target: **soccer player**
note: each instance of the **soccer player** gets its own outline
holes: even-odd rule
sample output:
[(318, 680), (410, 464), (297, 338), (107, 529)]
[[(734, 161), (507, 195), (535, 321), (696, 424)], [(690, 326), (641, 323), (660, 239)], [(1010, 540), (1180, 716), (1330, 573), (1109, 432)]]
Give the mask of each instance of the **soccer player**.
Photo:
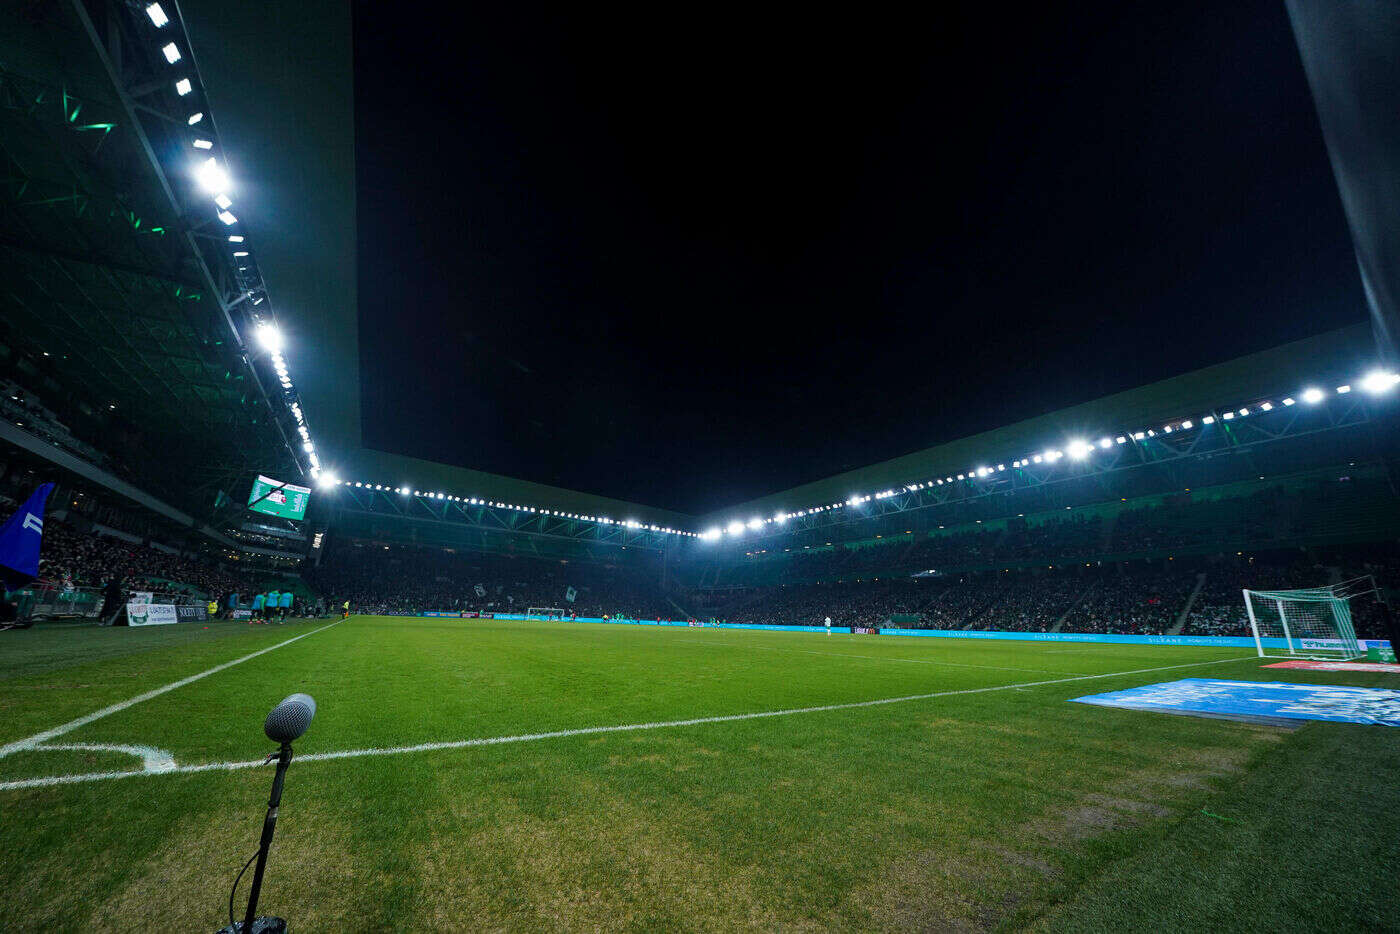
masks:
[(831, 635), (832, 620), (828, 615), (825, 619), (825, 623), (826, 635), (829, 636)]
[(293, 601), (293, 593), (288, 590), (282, 592), (279, 597), (279, 622), (283, 624), (290, 613)]
[(264, 593), (260, 592), (253, 597), (252, 606), (252, 615), (250, 618), (250, 624), (255, 623), (259, 621), (259, 617), (265, 606), (266, 596)]

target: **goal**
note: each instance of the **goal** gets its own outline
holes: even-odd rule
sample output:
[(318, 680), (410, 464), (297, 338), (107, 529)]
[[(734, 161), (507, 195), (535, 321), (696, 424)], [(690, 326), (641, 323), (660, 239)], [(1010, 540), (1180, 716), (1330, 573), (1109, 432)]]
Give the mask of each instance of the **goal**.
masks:
[[(1272, 591), (1243, 590), (1243, 595), (1259, 657), (1329, 659), (1351, 659), (1361, 654), (1353, 626), (1349, 603), (1350, 597), (1374, 588), (1368, 577), (1322, 588)], [(1363, 590), (1359, 585), (1364, 581), (1371, 586)]]
[(526, 615), (530, 617), (541, 617), (547, 619), (557, 618), (562, 620), (566, 615), (564, 609), (541, 607), (528, 607)]

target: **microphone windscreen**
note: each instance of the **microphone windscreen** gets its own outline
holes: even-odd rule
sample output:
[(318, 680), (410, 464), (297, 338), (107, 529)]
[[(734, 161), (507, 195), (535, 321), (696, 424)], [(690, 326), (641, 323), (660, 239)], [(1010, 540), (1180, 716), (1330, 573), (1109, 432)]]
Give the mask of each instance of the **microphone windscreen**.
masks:
[(286, 698), (270, 711), (265, 721), (264, 730), (269, 739), (279, 743), (289, 743), (301, 736), (309, 726), (316, 710), (316, 704), (312, 697), (303, 693), (294, 693)]

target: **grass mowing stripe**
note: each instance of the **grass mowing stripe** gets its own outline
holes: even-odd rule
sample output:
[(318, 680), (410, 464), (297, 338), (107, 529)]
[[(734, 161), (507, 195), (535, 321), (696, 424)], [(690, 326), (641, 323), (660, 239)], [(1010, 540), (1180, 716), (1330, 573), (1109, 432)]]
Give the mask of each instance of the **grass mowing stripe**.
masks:
[[(937, 698), (1046, 686), (1081, 681), (1206, 666), (1250, 660), (1257, 656), (1243, 656), (1234, 658), (1124, 671), (1075, 676), (1049, 680), (943, 691), (863, 701), (655, 722), (587, 727), (528, 734), (425, 743), (396, 747), (376, 747), (307, 754), (297, 757), (296, 761), (324, 761), (340, 759), (396, 755), (528, 742), (577, 736), (640, 731), (730, 722), (863, 708)], [(268, 764), (270, 760), (260, 759), (181, 766), (156, 772), (132, 771), (89, 773), (0, 782), (0, 791), (147, 775), (245, 769)]]
[(28, 749), (79, 728), (97, 720), (232, 667), (338, 625), (340, 620), (330, 624), (209, 669), (109, 706), (64, 724), (0, 747), (0, 758)]
[(824, 652), (775, 646), (750, 646), (737, 643), (696, 639), (694, 640), (675, 640), (679, 643), (706, 645), (738, 646), (748, 649), (758, 649), (767, 651), (788, 652), (818, 656), (841, 658), (863, 659), (890, 662), (936, 665), (953, 667), (992, 670), (1049, 673), (1060, 673), (1048, 669), (984, 665), (928, 659), (911, 659), (892, 656), (872, 656), (852, 653)]

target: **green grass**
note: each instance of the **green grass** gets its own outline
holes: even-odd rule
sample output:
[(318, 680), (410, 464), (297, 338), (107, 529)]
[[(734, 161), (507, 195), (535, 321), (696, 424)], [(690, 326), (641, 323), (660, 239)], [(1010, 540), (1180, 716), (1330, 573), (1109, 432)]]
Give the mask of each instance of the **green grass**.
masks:
[[(154, 745), (184, 765), (252, 760), (271, 750), (260, 729), (263, 713), (290, 691), (311, 692), (320, 707), (297, 755), (751, 713), (943, 692), (974, 691), (884, 705), (401, 754), (293, 763), (262, 901), (266, 911), (287, 915), (295, 930), (394, 929), (1066, 928), (1080, 929), (1395, 927), (1400, 731), (1318, 722), (1295, 730), (1065, 703), (1070, 697), (1190, 676), (1384, 685), (1389, 675), (1265, 670), (1239, 650), (979, 641), (596, 625), (356, 618), (77, 728), (54, 743)], [(12, 927), (52, 930), (131, 929), (156, 916), (170, 929), (214, 929), (225, 922), (228, 884), (255, 846), (271, 770), (254, 768), (131, 777), (0, 791), (0, 882)], [(216, 623), (143, 630), (55, 629), (0, 634), (0, 744), (10, 743), (325, 625), (259, 626)], [(138, 768), (124, 753), (28, 750), (0, 759), (0, 781)]]

